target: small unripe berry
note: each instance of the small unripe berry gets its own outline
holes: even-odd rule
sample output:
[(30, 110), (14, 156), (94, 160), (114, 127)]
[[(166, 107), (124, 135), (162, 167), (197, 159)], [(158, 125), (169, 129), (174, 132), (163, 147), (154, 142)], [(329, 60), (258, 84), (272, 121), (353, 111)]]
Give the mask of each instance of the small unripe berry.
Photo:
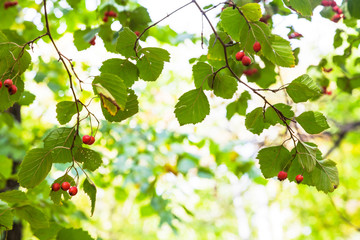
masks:
[(89, 144), (88, 142), (88, 145), (92, 145), (95, 141), (95, 139), (92, 135), (90, 138)]
[(298, 184), (302, 182), (304, 178), (302, 175), (297, 175), (295, 179)]
[(278, 174), (278, 180), (282, 181), (286, 179), (287, 177), (287, 172), (283, 171), (280, 171)]
[(133, 32), (135, 33), (138, 38), (140, 36), (140, 32), (138, 31)]
[(10, 79), (6, 79), (4, 82), (4, 86), (8, 88), (12, 85), (13, 85), (13, 81)]
[(60, 184), (58, 183), (53, 183), (52, 186), (52, 191), (56, 191), (55, 192), (59, 190), (60, 190)]
[(259, 52), (261, 49), (261, 44), (259, 42), (255, 42), (253, 46), (253, 50), (256, 52)]
[(241, 61), (243, 62), (241, 63), (245, 66), (249, 66), (251, 64), (251, 60), (248, 56), (244, 56)]
[(69, 190), (70, 187), (70, 183), (68, 182), (63, 182), (61, 186), (61, 189), (65, 191)]
[(69, 189), (69, 193), (71, 196), (75, 196), (77, 194), (78, 190), (76, 186), (74, 186)]
[(11, 85), (8, 89), (8, 91), (10, 95), (14, 95), (17, 91), (17, 87), (15, 85)]
[(235, 57), (237, 61), (241, 61), (242, 59), (245, 55), (246, 54), (242, 51), (240, 51), (236, 53)]
[(88, 135), (84, 135), (82, 139), (83, 143), (85, 144), (89, 144), (89, 143), (91, 139), (92, 138)]

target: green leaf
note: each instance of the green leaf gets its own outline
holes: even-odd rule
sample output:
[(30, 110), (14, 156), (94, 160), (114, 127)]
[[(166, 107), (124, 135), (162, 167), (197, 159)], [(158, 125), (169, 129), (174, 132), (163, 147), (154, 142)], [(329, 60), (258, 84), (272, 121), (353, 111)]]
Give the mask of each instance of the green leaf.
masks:
[[(208, 49), (207, 59), (211, 65), (218, 68), (222, 67), (226, 64), (224, 52), (224, 49), (219, 40), (217, 39), (216, 38), (214, 34), (213, 33), (210, 37)], [(229, 36), (224, 32), (218, 32), (219, 37), (223, 42), (227, 43), (231, 40)], [(226, 48), (229, 57), (229, 48)]]
[(304, 102), (305, 102), (310, 99), (315, 98), (321, 95), (321, 91), (320, 89), (314, 81), (306, 74), (305, 74), (301, 76), (292, 81), (287, 87), (286, 90), (288, 94), (292, 99), (295, 103)]
[(125, 84), (127, 87), (131, 87), (138, 78), (139, 72), (136, 66), (131, 62), (130, 61), (117, 58), (114, 58), (104, 61), (100, 69), (101, 73), (107, 73), (114, 74), (118, 76), (122, 79), (123, 79)]
[[(286, 5), (297, 12), (298, 13), (304, 16), (311, 16), (313, 8), (312, 7), (312, 3), (310, 3), (315, 1), (313, 0), (283, 0)], [(319, 2), (318, 0), (317, 2)]]
[(84, 30), (79, 30), (75, 31), (73, 35), (74, 37), (74, 44), (78, 51), (81, 51), (86, 49), (90, 47), (92, 45), (89, 43), (94, 36), (98, 33), (100, 29), (99, 28), (93, 29), (88, 28)]
[(93, 214), (95, 209), (96, 197), (96, 191), (97, 193), (96, 186), (94, 184), (89, 182), (86, 178), (83, 184), (83, 187), (84, 191), (89, 197), (91, 201), (91, 217)]
[[(247, 20), (252, 22), (259, 21), (262, 16), (261, 9), (260, 5), (257, 3), (249, 3), (242, 6), (241, 9)], [(238, 14), (240, 14), (239, 12)]]
[(360, 2), (357, 0), (348, 0), (348, 7), (349, 13), (350, 13), (352, 17), (359, 19), (360, 19)]
[(245, 124), (246, 128), (251, 132), (258, 135), (262, 133), (264, 129), (266, 129), (270, 127), (270, 124), (265, 122), (263, 111), (263, 108), (260, 107), (255, 109), (254, 110), (246, 115)]
[(119, 32), (119, 36), (117, 40), (116, 49), (116, 51), (122, 55), (127, 58), (136, 56), (136, 54), (134, 50), (135, 42), (137, 38), (136, 34), (128, 28), (126, 27), (121, 31)]
[[(46, 138), (44, 140), (44, 147), (47, 151), (51, 151), (51, 153), (52, 159), (54, 163), (61, 163), (72, 162), (72, 159), (73, 160), (71, 155), (70, 148), (74, 139), (75, 133), (76, 135), (75, 128), (71, 128), (61, 127), (63, 128), (58, 128), (50, 132)], [(76, 146), (81, 146), (82, 142), (79, 136), (76, 136), (75, 145)]]
[(0, 193), (0, 200), (4, 201), (10, 204), (16, 204), (26, 202), (28, 199), (25, 193), (21, 191), (17, 190), (10, 190), (12, 191), (8, 191)]
[(300, 116), (296, 117), (296, 121), (300, 124), (307, 133), (312, 134), (317, 134), (329, 128), (329, 126), (326, 119), (323, 115), (323, 114), (319, 112), (308, 111), (303, 113)]
[(315, 168), (317, 160), (322, 158), (321, 157), (321, 153), (320, 151), (315, 144), (302, 142), (299, 141), (296, 147), (297, 153), (296, 157), (301, 165), (303, 169), (304, 169), (308, 172), (311, 172)]
[(220, 17), (222, 26), (224, 29), (232, 38), (233, 39), (238, 42), (241, 40), (241, 33), (244, 27), (247, 28), (246, 25), (246, 21), (244, 18), (238, 11), (231, 8), (225, 8), (221, 13)]
[(31, 104), (32, 104), (35, 99), (35, 95), (27, 91), (24, 91), (20, 97), (18, 101), (18, 104), (23, 106), (27, 106)]
[[(57, 118), (58, 122), (63, 125), (69, 122), (72, 118), (77, 112), (77, 110), (75, 102), (69, 101), (61, 101), (63, 102), (59, 102), (56, 106)], [(83, 107), (81, 104), (78, 104), (79, 111), (80, 113)]]
[(50, 171), (52, 164), (52, 156), (48, 150), (40, 148), (36, 148), (29, 151), (26, 155), (20, 166), (20, 169), (18, 175), (18, 179), (20, 186), (27, 188), (32, 188), (36, 186), (42, 182)]
[(0, 159), (1, 165), (0, 171), (1, 177), (5, 177), (3, 178), (8, 179), (12, 174), (12, 170), (13, 164), (12, 160), (6, 157), (7, 156), (0, 155)]
[[(266, 122), (272, 125), (276, 125), (277, 123), (281, 124), (285, 126), (285, 124), (280, 118), (276, 112), (272, 107), (268, 107), (265, 112), (265, 122)], [(280, 104), (275, 104), (274, 107), (278, 110), (286, 117), (290, 119), (294, 116), (294, 112), (291, 110), (291, 106), (285, 104), (279, 103)], [(287, 123), (291, 122), (289, 121), (291, 120), (287, 120)]]
[(79, 148), (76, 153), (75, 156), (75, 160), (79, 162), (83, 162), (83, 168), (91, 171), (95, 171), (97, 168), (101, 166), (102, 162), (101, 155), (97, 152), (93, 150), (86, 148)]
[(233, 77), (220, 73), (218, 73), (215, 78), (213, 84), (212, 83), (212, 78), (209, 79), (209, 86), (213, 88), (214, 90), (214, 94), (219, 97), (221, 97), (225, 99), (231, 99), (236, 91), (238, 86), (237, 80)]
[(192, 69), (194, 79), (195, 87), (197, 88), (201, 88), (204, 90), (210, 90), (210, 88), (208, 84), (208, 80), (209, 76), (211, 79), (213, 74), (213, 70), (212, 67), (208, 64), (203, 62), (199, 62), (193, 66)]
[(8, 230), (11, 230), (13, 225), (13, 215), (10, 208), (7, 207), (3, 205), (0, 205), (0, 226), (5, 227), (7, 231)]
[(190, 123), (194, 124), (203, 121), (210, 112), (210, 108), (208, 100), (204, 92), (200, 89), (195, 89), (185, 93), (180, 97), (178, 102), (175, 107), (175, 114), (181, 126)]
[(102, 110), (103, 114), (107, 121), (114, 122), (120, 122), (128, 118), (129, 118), (137, 113), (139, 109), (139, 103), (136, 95), (133, 90), (129, 89), (128, 90), (127, 96), (128, 94), (127, 100), (124, 111), (119, 110), (115, 116), (112, 116), (102, 105)]
[(32, 229), (32, 231), (36, 237), (40, 240), (54, 240), (58, 233), (63, 227), (54, 222), (50, 222), (50, 227), (48, 228)]
[(284, 171), (286, 167), (290, 164), (293, 158), (290, 152), (283, 146), (274, 146), (270, 147), (264, 148), (260, 150), (257, 156), (257, 158), (259, 161), (261, 171), (265, 178), (270, 178), (278, 175), (279, 171)]
[(93, 239), (89, 234), (88, 232), (81, 229), (75, 229), (72, 228), (68, 229), (63, 229), (59, 231), (57, 236), (56, 239), (57, 240), (93, 240)]
[(164, 61), (169, 61), (170, 57), (169, 53), (165, 50), (160, 48), (144, 48), (139, 51), (139, 54), (142, 54), (142, 56), (137, 62), (137, 66), (139, 70), (140, 74), (140, 78), (146, 81), (153, 81), (157, 80), (161, 73), (163, 69), (164, 65)]
[(45, 228), (49, 227), (49, 223), (48, 218), (42, 211), (30, 205), (26, 205), (24, 206), (15, 208), (15, 214), (20, 218), (25, 220), (29, 223), (31, 227), (35, 229), (40, 228)]
[[(62, 201), (66, 201), (70, 199), (71, 198), (67, 191), (64, 191), (60, 189), (60, 190), (55, 192), (55, 191), (50, 190), (50, 197), (53, 202), (58, 205), (62, 203)], [(64, 182), (69, 182), (71, 186), (75, 186), (75, 182), (73, 178), (67, 174), (61, 177), (60, 177), (53, 182), (54, 183), (59, 183), (60, 185)]]
[(227, 116), (226, 114), (227, 119), (231, 119), (234, 114), (237, 113), (240, 115), (245, 116), (248, 105), (248, 100), (252, 99), (251, 98), (251, 95), (246, 91), (244, 91), (239, 98), (239, 99), (234, 102), (230, 103), (227, 107)]
[[(102, 104), (109, 112), (113, 117), (117, 112), (119, 110), (124, 110), (127, 99), (127, 89), (123, 79), (122, 79), (116, 75), (107, 73), (104, 73), (99, 76), (95, 77), (93, 82), (93, 86), (95, 94), (99, 94), (101, 96)], [(112, 107), (117, 108), (113, 112)]]

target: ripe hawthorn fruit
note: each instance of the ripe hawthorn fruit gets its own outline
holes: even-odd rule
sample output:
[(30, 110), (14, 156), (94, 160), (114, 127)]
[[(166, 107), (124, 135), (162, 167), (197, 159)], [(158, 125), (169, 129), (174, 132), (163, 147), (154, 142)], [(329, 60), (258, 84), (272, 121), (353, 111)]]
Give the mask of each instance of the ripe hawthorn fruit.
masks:
[(0, 80), (0, 90), (2, 88), (2, 84), (3, 84)]
[(12, 7), (18, 5), (18, 1), (8, 1), (4, 3), (4, 8), (6, 9), (10, 7)]
[(286, 179), (287, 177), (287, 172), (283, 171), (280, 171), (278, 174), (278, 180), (282, 181)]
[(77, 194), (78, 190), (76, 186), (74, 186), (69, 189), (69, 193), (71, 196), (75, 196)]
[(246, 76), (250, 76), (256, 74), (258, 71), (259, 70), (255, 68), (253, 69), (248, 69), (243, 71), (243, 72)]
[(56, 191), (55, 192), (59, 190), (60, 190), (61, 187), (59, 183), (53, 183), (52, 186), (52, 191)]
[(95, 139), (92, 135), (90, 138), (89, 144), (88, 142), (88, 145), (92, 145), (95, 141)]
[(261, 44), (259, 42), (255, 42), (253, 46), (253, 50), (256, 52), (259, 52), (261, 49)]
[(138, 31), (133, 32), (135, 33), (138, 38), (140, 36), (140, 32)]
[(10, 95), (14, 95), (17, 91), (17, 87), (15, 85), (11, 85), (8, 89), (8, 91)]
[(108, 22), (108, 16), (104, 16), (103, 19), (104, 22)]
[(301, 174), (300, 174), (296, 176), (295, 179), (298, 184), (302, 182), (304, 178)]
[(241, 63), (245, 66), (249, 66), (251, 64), (251, 60), (248, 56), (244, 56), (241, 61), (243, 62)]
[(246, 54), (242, 51), (240, 51), (236, 53), (235, 57), (237, 61), (241, 61), (242, 59), (245, 55)]
[(7, 79), (4, 81), (4, 85), (7, 89), (8, 88), (13, 85), (13, 81), (11, 79)]
[(91, 139), (92, 138), (88, 135), (84, 135), (82, 139), (83, 143), (85, 144), (89, 144), (89, 143)]
[(332, 21), (336, 23), (341, 19), (341, 18), (340, 14), (336, 14), (331, 18), (331, 22)]
[(95, 45), (95, 41), (96, 37), (95, 35), (89, 42), (91, 45)]
[(61, 185), (61, 189), (65, 191), (69, 190), (70, 186), (70, 183), (68, 182), (63, 182)]

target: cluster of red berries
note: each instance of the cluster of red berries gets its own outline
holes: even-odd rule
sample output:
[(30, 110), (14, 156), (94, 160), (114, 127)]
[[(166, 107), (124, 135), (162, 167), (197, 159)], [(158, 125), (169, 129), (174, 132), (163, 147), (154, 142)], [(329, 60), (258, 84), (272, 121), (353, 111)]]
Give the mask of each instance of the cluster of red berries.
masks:
[(339, 8), (334, 0), (324, 0), (320, 3), (324, 6), (327, 7), (327, 6), (331, 6), (333, 11), (336, 13), (331, 19), (333, 22), (338, 22), (341, 18), (345, 17), (343, 15), (343, 11)]
[[(240, 51), (236, 53), (235, 57), (237, 61), (241, 61), (244, 66), (248, 66), (251, 64), (251, 60), (250, 57), (246, 56), (244, 52), (242, 51)], [(248, 70), (244, 70), (243, 73), (248, 76), (250, 76), (257, 73), (259, 71), (256, 69), (246, 69)], [(255, 52), (259, 52), (261, 49), (261, 45), (260, 43), (256, 41), (253, 45), (253, 49)]]
[(95, 41), (96, 37), (95, 35), (89, 42), (89, 44), (94, 45), (95, 45)]
[(76, 186), (72, 186), (72, 188), (69, 182), (64, 182), (60, 185), (59, 183), (53, 183), (52, 186), (52, 191), (54, 191), (55, 192), (60, 190), (60, 188), (64, 191), (68, 191), (70, 196), (75, 196), (77, 194), (78, 190)]
[[(286, 179), (287, 177), (287, 172), (283, 171), (280, 171), (278, 174), (278, 180), (282, 181)], [(304, 178), (304, 177), (300, 174), (296, 176), (295, 179), (298, 184), (302, 182)]]
[(4, 3), (4, 8), (6, 9), (10, 7), (12, 7), (18, 5), (18, 1), (8, 1)]
[(95, 141), (95, 138), (93, 136), (85, 135), (84, 135), (82, 139), (83, 143), (88, 145), (92, 145)]
[[(14, 95), (17, 91), (17, 87), (14, 85), (12, 80), (11, 79), (7, 79), (4, 81), (4, 85), (7, 89), (8, 87), (8, 91), (10, 95)], [(1, 89), (3, 84), (2, 83), (0, 80), (0, 89)]]
[(105, 22), (107, 22), (109, 17), (117, 18), (115, 17), (117, 17), (117, 13), (115, 11), (109, 10), (111, 11), (106, 11), (104, 15), (103, 20)]
[(297, 32), (294, 32), (288, 35), (289, 40), (290, 39), (303, 37), (303, 35)]

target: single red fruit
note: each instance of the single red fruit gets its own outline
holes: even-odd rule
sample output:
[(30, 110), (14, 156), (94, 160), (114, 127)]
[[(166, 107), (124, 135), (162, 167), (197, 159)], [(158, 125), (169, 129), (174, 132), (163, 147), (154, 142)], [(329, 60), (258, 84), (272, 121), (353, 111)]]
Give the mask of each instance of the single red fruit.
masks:
[(95, 139), (92, 135), (90, 138), (89, 144), (88, 142), (88, 145), (92, 145), (95, 141)]
[(237, 52), (235, 57), (237, 61), (241, 61), (242, 59), (245, 55), (246, 54), (242, 51), (238, 51), (240, 52)]
[(8, 91), (10, 95), (14, 95), (17, 91), (17, 87), (15, 85), (11, 85), (8, 89)]
[(104, 22), (108, 22), (108, 16), (104, 16), (103, 19)]
[(140, 32), (138, 31), (133, 32), (135, 33), (138, 38), (140, 36)]
[(96, 37), (95, 35), (89, 42), (91, 45), (95, 45), (95, 41)]
[(330, 1), (330, 6), (335, 7), (337, 5), (335, 1)]
[(321, 0), (321, 5), (326, 6), (330, 6), (331, 4), (331, 2), (327, 0), (323, 0), (322, 2)]
[(334, 6), (333, 8), (332, 6), (332, 10), (337, 13), (338, 13), (338, 12), (340, 8), (338, 6)]
[(0, 90), (2, 87), (2, 82), (0, 80)]
[(323, 68), (323, 71), (328, 73), (329, 72), (330, 72), (334, 69), (332, 68), (327, 68), (329, 69)]
[(8, 88), (12, 85), (13, 85), (13, 81), (10, 79), (6, 79), (4, 82), (4, 86)]
[(92, 138), (88, 135), (84, 135), (82, 139), (83, 143), (85, 144), (89, 144), (89, 143), (91, 139)]
[(60, 184), (58, 183), (53, 183), (52, 186), (52, 191), (56, 191), (55, 192), (59, 190), (60, 190)]
[(259, 52), (261, 49), (261, 44), (259, 42), (255, 42), (253, 46), (253, 50), (256, 52)]
[(255, 68), (253, 69), (248, 69), (243, 71), (243, 72), (246, 76), (250, 76), (256, 74), (258, 71), (259, 70)]
[(278, 180), (282, 181), (286, 179), (287, 177), (287, 172), (283, 171), (280, 171), (278, 174)]
[(302, 175), (297, 175), (295, 179), (298, 184), (302, 182), (304, 178)]
[(332, 91), (326, 91), (325, 94), (328, 95), (332, 95)]
[(10, 7), (16, 6), (18, 3), (17, 1), (9, 1), (4, 3), (4, 8), (6, 9)]
[(337, 12), (339, 15), (343, 14), (343, 11), (339, 8)]
[(61, 189), (65, 191), (69, 190), (70, 186), (70, 183), (68, 182), (63, 182), (61, 185)]
[(75, 196), (77, 194), (78, 190), (76, 186), (74, 186), (69, 189), (69, 193), (71, 196)]
[(245, 66), (249, 66), (251, 64), (251, 60), (248, 56), (244, 56), (241, 61), (243, 62), (241, 63)]

